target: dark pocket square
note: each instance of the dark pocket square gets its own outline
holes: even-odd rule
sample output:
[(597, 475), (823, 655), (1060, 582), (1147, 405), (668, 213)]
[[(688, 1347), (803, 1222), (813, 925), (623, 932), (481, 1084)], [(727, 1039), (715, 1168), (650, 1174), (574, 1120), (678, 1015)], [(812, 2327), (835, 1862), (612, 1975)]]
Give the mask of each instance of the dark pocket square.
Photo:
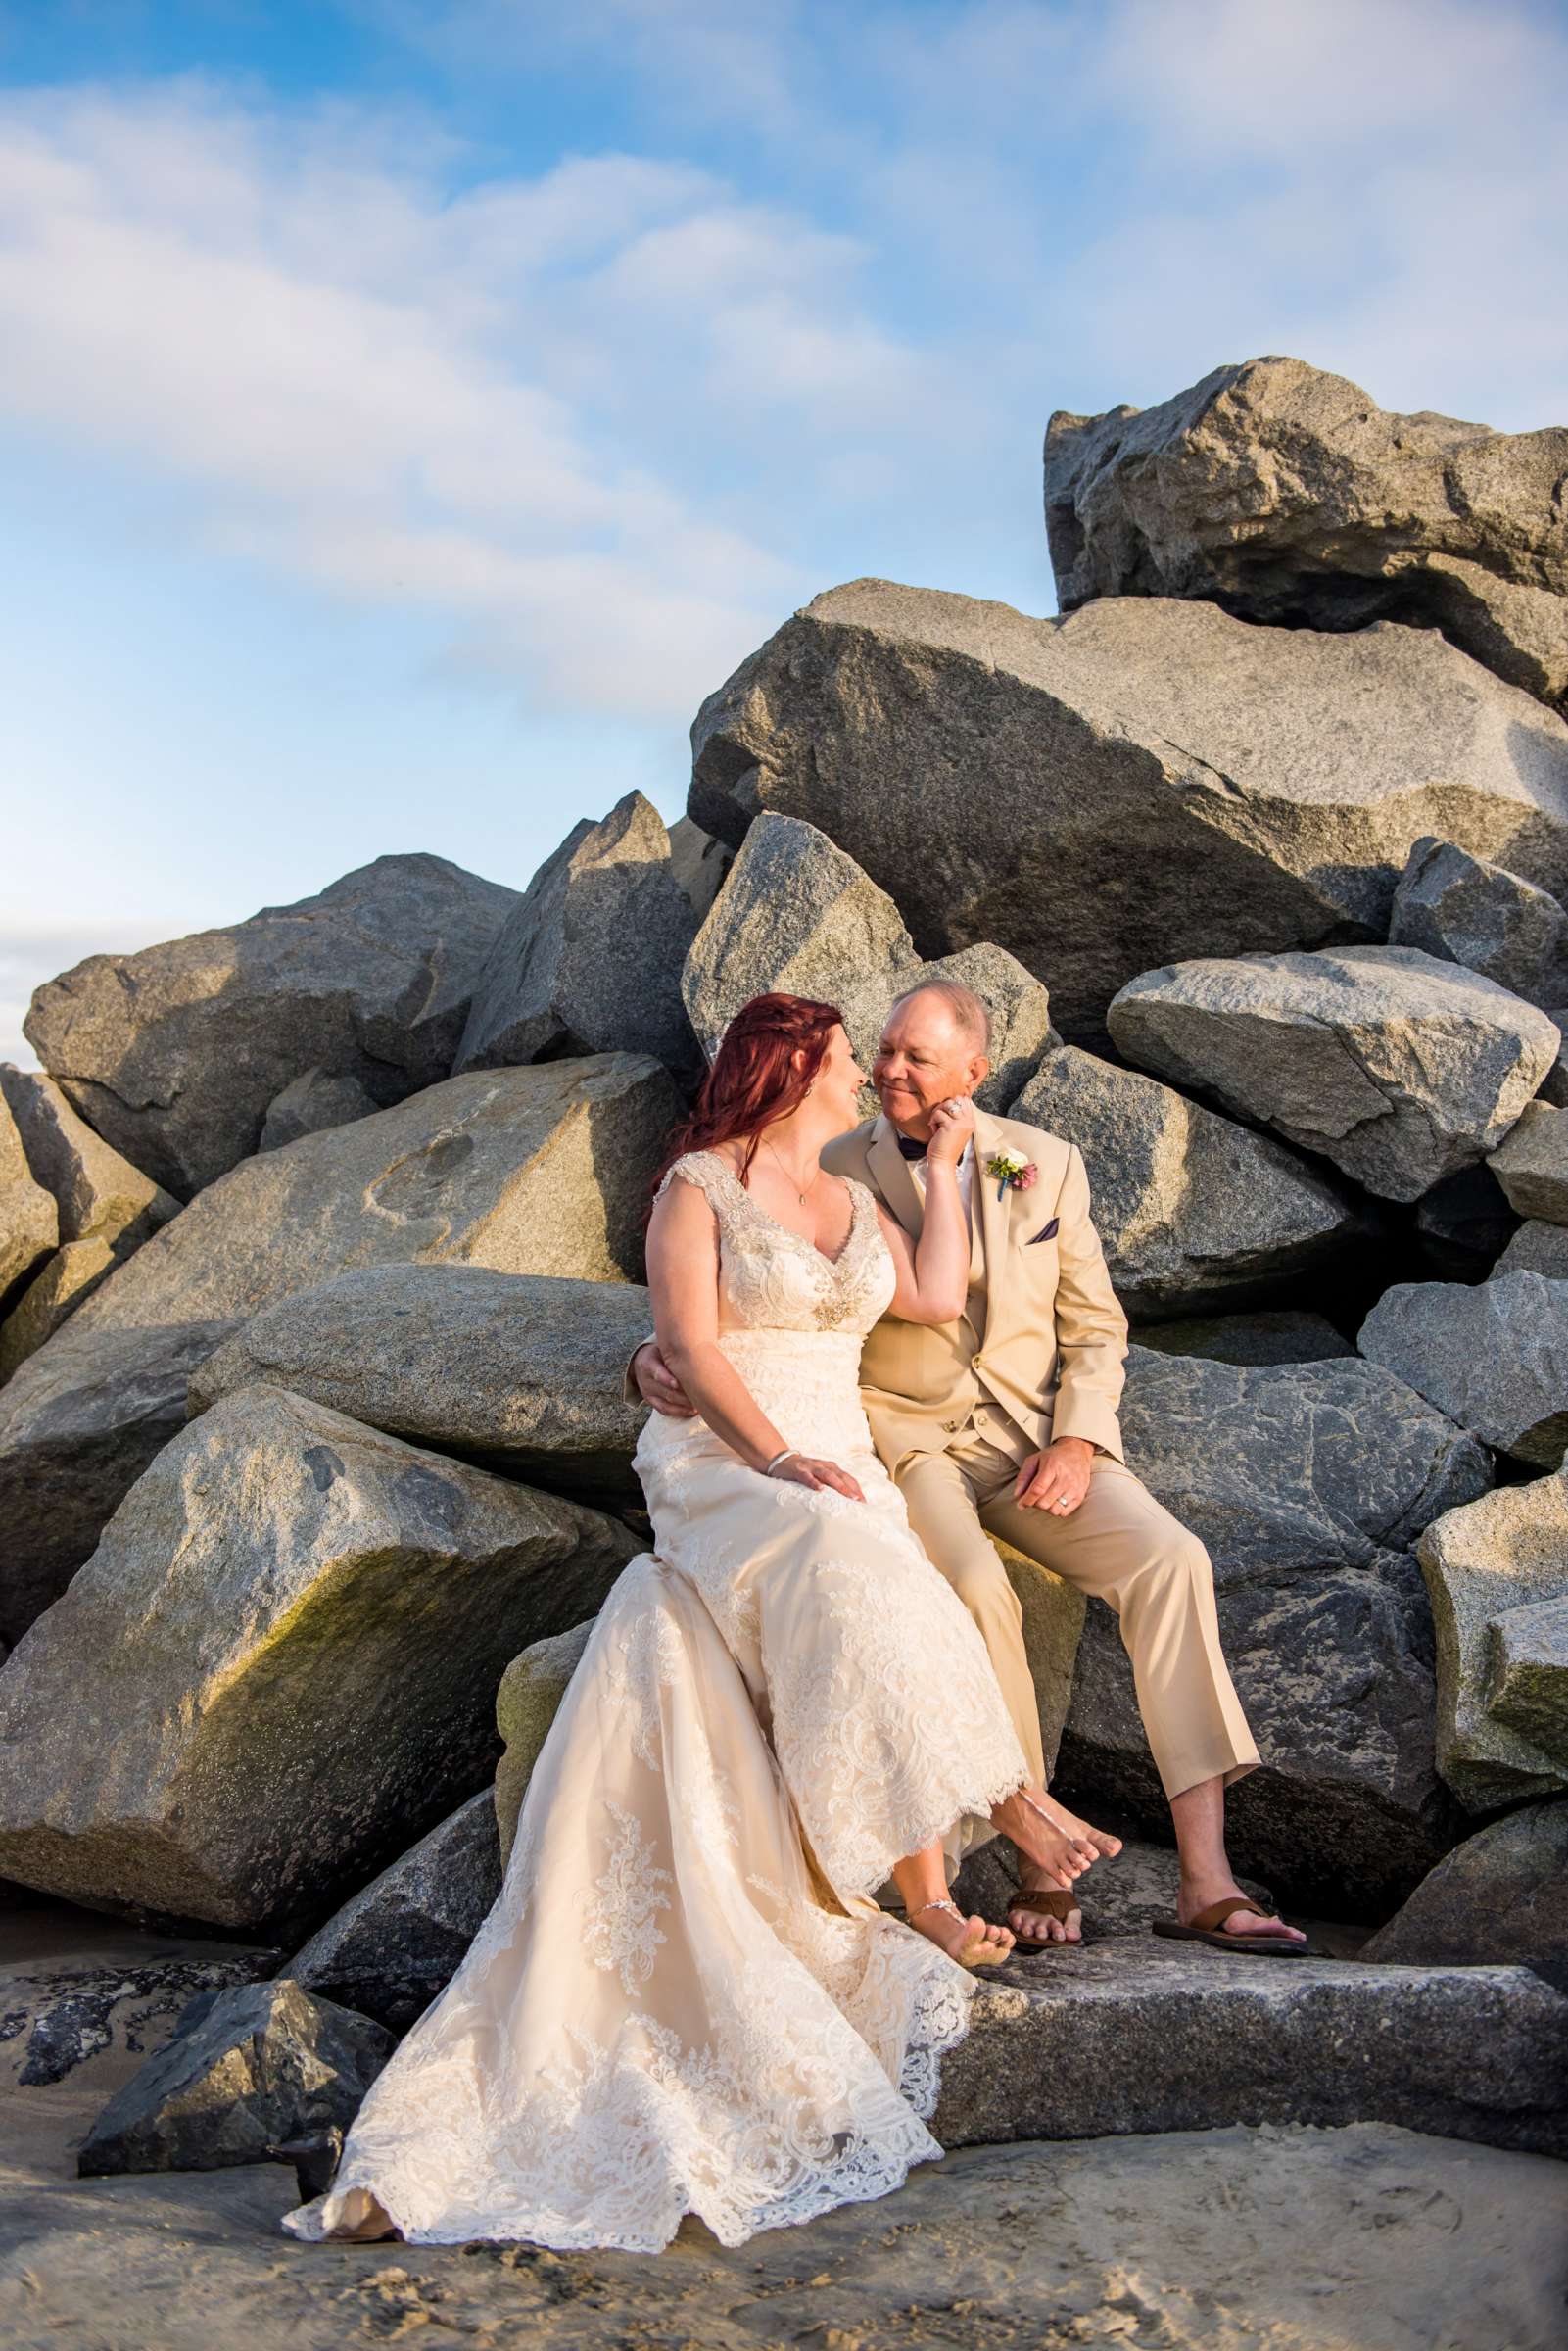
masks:
[(1030, 1245), (1050, 1239), (1058, 1233), (1060, 1219), (1056, 1216), (1025, 1245)]

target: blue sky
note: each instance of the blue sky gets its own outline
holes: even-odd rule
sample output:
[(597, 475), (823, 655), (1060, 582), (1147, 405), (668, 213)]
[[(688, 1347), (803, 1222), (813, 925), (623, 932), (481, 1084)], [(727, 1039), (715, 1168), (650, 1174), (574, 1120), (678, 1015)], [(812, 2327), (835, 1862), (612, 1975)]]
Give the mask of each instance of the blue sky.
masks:
[(7, 717), (0, 900), (0, 1054), (32, 1063), (19, 1025), (30, 987), (89, 952), (128, 948), (306, 895), (380, 852), (427, 848), (520, 888), (570, 824), (640, 786), (672, 818), (684, 803), (689, 721), (701, 697), (800, 602), (838, 580), (873, 572), (1054, 609), (1039, 502), (1039, 443), (1050, 410), (1159, 401), (1224, 360), (1284, 350), (1353, 376), (1387, 407), (1433, 408), (1513, 429), (1568, 419), (1568, 17), (1519, 0), (0, 0), (0, 478), (10, 540), (0, 596), (0, 705)]

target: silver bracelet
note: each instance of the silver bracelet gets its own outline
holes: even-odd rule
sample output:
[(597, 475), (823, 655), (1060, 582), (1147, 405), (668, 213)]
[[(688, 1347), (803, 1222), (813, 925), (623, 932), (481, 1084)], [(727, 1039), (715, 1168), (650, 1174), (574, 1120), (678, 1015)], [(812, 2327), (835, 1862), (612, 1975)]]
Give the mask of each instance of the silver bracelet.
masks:
[(769, 1477), (781, 1463), (791, 1458), (797, 1458), (798, 1448), (784, 1448), (765, 1466), (762, 1474)]

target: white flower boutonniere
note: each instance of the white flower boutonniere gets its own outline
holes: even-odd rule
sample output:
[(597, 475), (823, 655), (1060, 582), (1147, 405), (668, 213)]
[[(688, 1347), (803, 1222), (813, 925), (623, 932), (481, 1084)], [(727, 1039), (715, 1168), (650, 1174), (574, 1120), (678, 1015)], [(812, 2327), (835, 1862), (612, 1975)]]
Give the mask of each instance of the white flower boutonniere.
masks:
[(992, 1155), (986, 1164), (986, 1172), (998, 1184), (998, 1201), (1002, 1201), (1008, 1189), (1027, 1190), (1037, 1181), (1038, 1171), (1036, 1164), (1025, 1160), (1016, 1153), (1003, 1151)]

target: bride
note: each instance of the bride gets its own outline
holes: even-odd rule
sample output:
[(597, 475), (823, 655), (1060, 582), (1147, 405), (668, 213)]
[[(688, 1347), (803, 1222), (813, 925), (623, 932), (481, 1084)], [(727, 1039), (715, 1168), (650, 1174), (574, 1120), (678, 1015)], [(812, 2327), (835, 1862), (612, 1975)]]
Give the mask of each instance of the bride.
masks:
[[(1063, 1888), (1096, 1857), (1041, 1810), (978, 1630), (910, 1532), (902, 1500), (875, 1454), (857, 1391), (861, 1339), (884, 1311), (934, 1324), (962, 1313), (971, 1252), (956, 1170), (974, 1113), (955, 1099), (933, 1123), (923, 1237), (916, 1248), (862, 1185), (820, 1170), (821, 1147), (856, 1121), (862, 1078), (835, 1007), (768, 994), (737, 1014), (656, 1185), (646, 1255), (659, 1348), (699, 1410), (696, 1419), (650, 1418), (636, 1451), (655, 1540), (612, 1587), (534, 1769), (501, 1891), (453, 1979), (419, 2018), (366, 2096), (329, 2189), (283, 2219), (298, 2237), (520, 2238), (553, 2248), (661, 2249), (692, 2212), (725, 2243), (888, 2191), (941, 2148), (930, 2133), (941, 2054), (964, 2036), (974, 1968), (1004, 1959), (1013, 1936), (951, 1903), (946, 1874), (967, 1847), (1001, 1828)], [(908, 1923), (880, 1911), (874, 1895), (892, 1875)]]

